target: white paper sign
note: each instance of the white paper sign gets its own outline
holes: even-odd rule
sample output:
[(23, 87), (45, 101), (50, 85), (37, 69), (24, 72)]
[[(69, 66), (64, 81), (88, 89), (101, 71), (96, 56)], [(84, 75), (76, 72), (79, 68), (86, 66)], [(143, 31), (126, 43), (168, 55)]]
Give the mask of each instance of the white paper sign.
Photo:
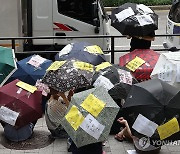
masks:
[(146, 14), (153, 13), (153, 11), (148, 7), (143, 4), (138, 4), (137, 3), (136, 8), (138, 11), (138, 12)]
[(129, 8), (125, 9), (117, 14), (115, 14), (115, 15), (119, 22), (120, 22), (129, 17), (135, 14), (131, 7), (127, 7)]
[(2, 106), (0, 108), (0, 119), (5, 122), (13, 126), (14, 126), (19, 115), (20, 114), (6, 107)]
[(104, 87), (107, 91), (114, 87), (114, 86), (109, 79), (101, 75), (96, 79), (96, 80), (93, 85), (95, 87), (100, 87), (100, 86)]
[(85, 118), (81, 125), (79, 126), (90, 135), (96, 139), (98, 140), (103, 131), (105, 127), (105, 126), (101, 124), (90, 114), (88, 114)]
[(137, 150), (127, 150), (127, 153), (130, 154), (139, 154), (135, 151)]
[(150, 137), (153, 135), (158, 126), (157, 124), (151, 121), (145, 117), (143, 115), (139, 114), (134, 123), (132, 127), (134, 129), (138, 132), (147, 136)]
[(132, 77), (131, 73), (124, 70), (118, 69), (118, 73), (120, 78), (120, 82), (122, 83), (126, 83), (127, 84), (132, 85)]
[(32, 57), (31, 58), (27, 63), (32, 65), (33, 66), (38, 67), (43, 63), (47, 60), (46, 59), (38, 55)]
[(155, 23), (154, 22), (150, 15), (143, 14), (145, 15), (137, 15), (135, 16), (137, 19), (140, 25), (142, 26), (147, 25)]
[(158, 78), (164, 81), (171, 81), (172, 80), (173, 68), (173, 64), (169, 63), (167, 63), (169, 64), (165, 63), (163, 64), (162, 65), (162, 66), (159, 71)]
[(58, 55), (59, 55), (59, 57), (63, 55), (66, 55), (67, 54), (72, 50), (73, 44), (69, 44), (67, 45), (60, 51)]

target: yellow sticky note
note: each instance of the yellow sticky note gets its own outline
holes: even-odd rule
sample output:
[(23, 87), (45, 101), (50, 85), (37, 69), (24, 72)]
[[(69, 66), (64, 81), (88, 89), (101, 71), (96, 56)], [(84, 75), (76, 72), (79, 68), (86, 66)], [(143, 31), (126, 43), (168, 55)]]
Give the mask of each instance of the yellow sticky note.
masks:
[(95, 66), (96, 67), (96, 71), (98, 71), (102, 69), (104, 69), (113, 65), (108, 62), (104, 62), (100, 64)]
[(161, 140), (162, 140), (178, 132), (179, 130), (179, 126), (178, 122), (176, 118), (174, 118), (164, 124), (160, 126), (158, 126), (157, 130), (159, 134)]
[(103, 54), (103, 52), (100, 47), (96, 45), (91, 45), (93, 46), (88, 46), (86, 47), (87, 51), (87, 52), (97, 54)]
[(51, 70), (55, 71), (56, 70), (63, 65), (66, 61), (56, 61), (54, 62), (50, 65), (46, 71), (50, 71)]
[(33, 92), (37, 90), (38, 89), (34, 86), (33, 86), (21, 81), (20, 81), (16, 83), (17, 86), (23, 89), (32, 93), (35, 93)]
[(136, 57), (127, 64), (126, 65), (127, 68), (134, 72), (137, 68), (139, 68), (143, 63), (144, 65), (145, 61), (139, 57), (136, 56)]
[(94, 66), (92, 64), (84, 62), (77, 61), (73, 63), (73, 66), (78, 69), (85, 70), (92, 72), (93, 72), (94, 68)]
[(87, 98), (84, 100), (80, 106), (82, 107), (90, 113), (95, 117), (97, 117), (101, 111), (102, 111), (105, 106), (105, 103), (96, 97), (92, 94), (89, 94)]
[(83, 122), (84, 118), (82, 114), (74, 104), (66, 115), (65, 117), (66, 119), (74, 129), (75, 130), (77, 130), (81, 124)]

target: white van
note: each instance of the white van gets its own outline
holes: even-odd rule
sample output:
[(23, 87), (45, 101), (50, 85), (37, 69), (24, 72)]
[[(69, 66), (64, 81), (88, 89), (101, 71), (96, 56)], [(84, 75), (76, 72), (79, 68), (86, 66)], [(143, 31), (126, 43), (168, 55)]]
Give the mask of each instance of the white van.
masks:
[[(180, 0), (174, 0), (172, 6), (168, 15), (167, 18), (166, 33), (169, 34), (180, 34)], [(180, 49), (180, 36), (168, 36), (163, 44), (165, 48), (167, 48), (172, 51), (177, 51), (175, 50)]]
[[(108, 16), (105, 12), (101, 0), (0, 0), (0, 18), (1, 22), (0, 27), (0, 37), (14, 37), (25, 36), (29, 37), (44, 36), (68, 36), (101, 35), (110, 35), (110, 20)], [(22, 47), (23, 51), (36, 51), (40, 50), (43, 51), (56, 50), (70, 43), (80, 41), (85, 41), (94, 44), (98, 45), (104, 50), (108, 50), (110, 43), (110, 39), (106, 38), (89, 38), (87, 39), (39, 39), (31, 41), (27, 40), (21, 44), (16, 43), (17, 46)], [(8, 46), (7, 42), (0, 41), (0, 45), (4, 45)]]

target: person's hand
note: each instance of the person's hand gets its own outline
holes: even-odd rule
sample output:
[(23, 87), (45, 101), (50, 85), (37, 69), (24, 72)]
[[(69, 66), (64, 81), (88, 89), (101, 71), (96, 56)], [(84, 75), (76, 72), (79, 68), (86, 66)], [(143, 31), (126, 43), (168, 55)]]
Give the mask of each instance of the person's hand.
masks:
[(126, 35), (127, 39), (131, 39), (131, 36), (127, 35), (127, 37)]
[(119, 117), (121, 118), (117, 119), (118, 122), (122, 124), (128, 123), (127, 122), (123, 117)]

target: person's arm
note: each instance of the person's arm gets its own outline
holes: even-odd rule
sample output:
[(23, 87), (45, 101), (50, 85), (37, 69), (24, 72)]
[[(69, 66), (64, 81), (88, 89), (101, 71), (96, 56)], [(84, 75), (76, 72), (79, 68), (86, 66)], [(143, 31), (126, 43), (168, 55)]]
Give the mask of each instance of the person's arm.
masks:
[(155, 39), (155, 37), (147, 36), (134, 36), (139, 39), (143, 39), (149, 41), (154, 41)]

